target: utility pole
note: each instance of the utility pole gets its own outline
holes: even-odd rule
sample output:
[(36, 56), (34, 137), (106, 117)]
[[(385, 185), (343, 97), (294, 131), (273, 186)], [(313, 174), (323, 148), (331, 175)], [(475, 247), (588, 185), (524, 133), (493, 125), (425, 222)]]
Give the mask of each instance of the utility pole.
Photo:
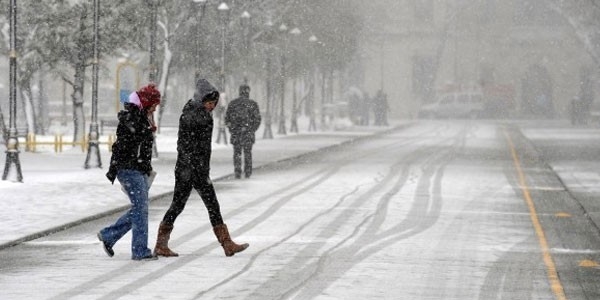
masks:
[[(226, 27), (229, 17), (230, 9), (228, 5), (224, 2), (222, 2), (217, 9), (219, 13), (221, 24), (221, 62), (220, 83), (220, 87), (221, 93), (225, 92), (225, 51)], [(216, 143), (221, 143), (222, 140), (224, 144), (227, 144), (227, 137), (225, 127), (223, 123), (223, 119), (225, 111), (225, 107), (221, 106), (217, 109), (217, 114), (218, 120), (217, 127), (218, 134)]]
[(90, 160), (92, 155), (96, 155), (97, 163), (97, 167), (101, 168), (102, 166), (99, 147), (98, 113), (98, 65), (99, 57), (98, 42), (99, 38), (98, 34), (99, 12), (99, 4), (100, 0), (93, 0), (93, 16), (94, 44), (93, 48), (94, 55), (92, 65), (93, 68), (92, 73), (92, 113), (90, 126), (90, 130), (88, 138), (88, 145), (87, 154), (84, 166), (87, 170), (90, 166)]
[(266, 24), (266, 32), (268, 36), (268, 43), (266, 59), (266, 67), (267, 71), (266, 74), (266, 91), (267, 95), (266, 104), (265, 121), (263, 139), (273, 139), (273, 135), (271, 127), (271, 115), (272, 97), (273, 99), (272, 90), (272, 62), (271, 58), (272, 54), (272, 49), (271, 51), (273, 40), (272, 36), (273, 34), (273, 23), (269, 20)]
[[(150, 37), (150, 46), (149, 69), (149, 83), (156, 83), (157, 69), (155, 58), (156, 54), (156, 42), (157, 28), (158, 0), (151, 0), (151, 14)], [(158, 157), (158, 152), (156, 142), (156, 135), (154, 132), (153, 136), (152, 157)]]
[(10, 24), (10, 45), (9, 62), (10, 66), (9, 79), (10, 83), (9, 94), (9, 104), (10, 108), (9, 119), (9, 130), (6, 154), (6, 162), (2, 178), (2, 180), (6, 180), (10, 172), (12, 166), (14, 165), (16, 169), (16, 178), (18, 182), (22, 182), (23, 180), (19, 158), (18, 141), (16, 126), (16, 115), (17, 111), (16, 102), (16, 88), (17, 84), (16, 80), (17, 62), (16, 43), (17, 7), (16, 0), (10, 0), (9, 14)]

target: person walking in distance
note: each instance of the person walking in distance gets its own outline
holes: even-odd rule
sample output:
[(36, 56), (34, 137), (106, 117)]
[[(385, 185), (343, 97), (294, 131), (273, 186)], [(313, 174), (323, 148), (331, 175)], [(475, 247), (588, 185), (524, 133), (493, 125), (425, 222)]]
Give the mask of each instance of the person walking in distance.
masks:
[(169, 257), (179, 255), (170, 249), (168, 244), (176, 219), (184, 209), (193, 188), (198, 192), (208, 212), (213, 231), (224, 250), (226, 256), (232, 256), (238, 252), (243, 251), (250, 245), (246, 244), (236, 244), (231, 238), (227, 226), (224, 222), (220, 210), (220, 206), (211, 180), (209, 175), (211, 154), (211, 144), (213, 128), (213, 120), (211, 112), (215, 109), (219, 100), (219, 93), (206, 79), (199, 79), (196, 83), (196, 89), (193, 97), (185, 105), (179, 120), (177, 147), (177, 159), (175, 169), (175, 185), (173, 199), (159, 226), (156, 244), (154, 251), (155, 255)]
[(153, 139), (153, 133), (156, 129), (152, 115), (160, 101), (161, 95), (152, 83), (129, 95), (129, 101), (124, 104), (125, 109), (119, 112), (118, 117), (119, 121), (116, 133), (117, 138), (112, 147), (112, 153), (109, 170), (106, 175), (112, 184), (116, 178), (128, 196), (132, 205), (130, 209), (117, 220), (114, 224), (102, 229), (97, 235), (103, 246), (104, 250), (111, 258), (114, 254), (113, 245), (130, 230), (132, 231), (131, 251), (133, 260), (153, 260), (157, 258), (148, 247), (148, 191), (153, 177), (156, 173), (152, 169), (151, 163)]
[(261, 117), (258, 105), (255, 101), (249, 98), (250, 87), (244, 84), (239, 87), (239, 97), (233, 100), (227, 107), (225, 118), (225, 123), (230, 132), (230, 141), (233, 146), (233, 158), (235, 178), (241, 178), (242, 168), (242, 152), (244, 157), (244, 173), (246, 178), (250, 177), (252, 173), (252, 148), (255, 141), (255, 133), (260, 125), (261, 121)]

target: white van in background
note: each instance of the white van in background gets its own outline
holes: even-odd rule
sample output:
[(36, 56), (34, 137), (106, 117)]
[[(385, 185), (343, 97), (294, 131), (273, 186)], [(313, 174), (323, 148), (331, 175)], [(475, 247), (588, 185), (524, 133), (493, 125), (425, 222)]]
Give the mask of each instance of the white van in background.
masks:
[(485, 106), (482, 92), (453, 92), (451, 93), (446, 93), (440, 94), (437, 101), (435, 102), (421, 107), (418, 113), (419, 118), (478, 118), (482, 116)]

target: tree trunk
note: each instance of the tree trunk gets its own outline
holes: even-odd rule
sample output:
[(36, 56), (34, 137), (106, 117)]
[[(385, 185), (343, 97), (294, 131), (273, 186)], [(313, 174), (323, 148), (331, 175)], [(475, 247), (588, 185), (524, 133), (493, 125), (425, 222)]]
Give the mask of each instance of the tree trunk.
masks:
[(82, 61), (75, 67), (75, 73), (73, 85), (73, 94), (71, 95), (72, 99), (73, 107), (73, 120), (74, 124), (73, 139), (74, 142), (81, 142), (84, 140), (85, 132), (85, 117), (83, 107), (84, 78), (85, 76), (85, 67)]
[(163, 49), (164, 57), (162, 63), (160, 78), (158, 88), (161, 93), (161, 103), (158, 110), (159, 111), (154, 113), (159, 115), (155, 118), (157, 121), (158, 133), (160, 131), (164, 109), (167, 104), (168, 100), (167, 93), (167, 89), (169, 77), (172, 58), (172, 53), (169, 46), (169, 33), (165, 26), (161, 23), (158, 23), (163, 30), (164, 36)]
[(47, 100), (44, 96), (43, 74), (38, 73), (38, 84), (37, 105), (36, 128), (36, 132), (43, 135), (45, 134), (49, 124), (48, 119)]
[(159, 107), (158, 114), (158, 122), (157, 124), (159, 132), (164, 111), (164, 109), (168, 103), (167, 90), (168, 82), (171, 63), (171, 58), (170, 51), (168, 51), (169, 55), (165, 55), (165, 58), (163, 62), (163, 72), (162, 72), (159, 84), (159, 89), (161, 92), (161, 103)]
[(36, 127), (37, 129), (35, 114), (35, 107), (33, 103), (31, 88), (30, 84), (28, 83), (21, 82), (19, 88), (24, 108), (27, 126), (28, 133), (36, 133)]
[(83, 97), (84, 91), (86, 64), (87, 59), (91, 56), (86, 51), (86, 40), (85, 36), (86, 28), (86, 20), (88, 16), (87, 6), (84, 6), (80, 16), (77, 42), (78, 50), (76, 58), (74, 60), (73, 67), (75, 72), (73, 80), (73, 92), (71, 96), (73, 105), (73, 119), (74, 125), (73, 138), (73, 142), (80, 143), (84, 141), (85, 133), (85, 118), (83, 106), (84, 101)]

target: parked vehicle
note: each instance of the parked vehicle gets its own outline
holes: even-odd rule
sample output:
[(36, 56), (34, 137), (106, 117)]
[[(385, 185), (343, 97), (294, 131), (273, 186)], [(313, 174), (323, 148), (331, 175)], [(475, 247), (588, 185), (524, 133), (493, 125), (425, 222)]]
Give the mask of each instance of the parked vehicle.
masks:
[(431, 104), (423, 105), (419, 111), (418, 116), (421, 118), (478, 118), (482, 116), (485, 108), (485, 105), (482, 93), (478, 92), (455, 92), (453, 93), (445, 93), (440, 95), (437, 101)]

